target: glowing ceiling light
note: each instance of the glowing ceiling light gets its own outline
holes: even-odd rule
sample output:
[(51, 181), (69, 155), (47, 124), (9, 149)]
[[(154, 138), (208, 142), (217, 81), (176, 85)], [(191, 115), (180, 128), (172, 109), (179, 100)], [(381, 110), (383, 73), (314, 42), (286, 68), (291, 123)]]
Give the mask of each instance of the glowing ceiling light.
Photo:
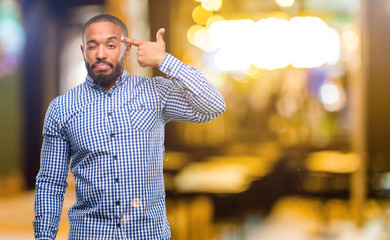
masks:
[(281, 7), (290, 7), (294, 4), (295, 0), (275, 0), (276, 3)]
[(323, 49), (327, 51), (323, 51), (324, 57), (325, 58), (327, 59), (326, 63), (330, 65), (336, 64), (338, 61), (340, 57), (340, 47), (341, 49), (340, 42), (340, 38), (338, 32), (334, 29), (329, 27), (328, 38), (326, 42), (324, 42), (324, 43), (326, 47)]
[(289, 22), (289, 34), (290, 46), (291, 64), (297, 68), (304, 68), (317, 67), (325, 63), (329, 60), (329, 55), (339, 51), (339, 47), (338, 44), (334, 45), (338, 41), (334, 39), (334, 36), (325, 22), (316, 17), (294, 17)]
[(212, 23), (209, 28), (210, 34), (210, 39), (213, 44), (220, 47), (223, 43), (225, 40), (225, 38), (229, 29), (228, 21), (218, 21)]
[(207, 10), (210, 11), (218, 11), (222, 6), (222, 0), (202, 0), (201, 3), (202, 7)]
[(286, 53), (288, 52), (288, 44), (286, 44), (288, 26), (288, 22), (285, 20), (273, 18), (267, 18), (269, 19), (264, 19), (257, 22), (254, 31), (253, 59), (253, 63), (256, 67), (270, 70), (274, 69), (287, 67), (289, 64), (289, 59)]
[(219, 50), (216, 54), (215, 59), (215, 63), (218, 68), (225, 71), (243, 71), (250, 67), (252, 61), (251, 59), (251, 55), (253, 43), (253, 30), (254, 22), (250, 20), (232, 20), (230, 21), (219, 21), (212, 23), (209, 30), (210, 34), (210, 41), (214, 46), (218, 46)]
[(208, 52), (219, 50), (215, 57), (216, 65), (222, 70), (242, 71), (253, 65), (259, 68), (269, 70), (286, 67), (290, 64), (296, 68), (308, 68), (317, 67), (324, 64), (334, 64), (339, 60), (340, 54), (340, 41), (338, 33), (335, 29), (330, 28), (321, 19), (314, 17), (294, 17), (290, 21), (274, 18), (263, 19), (255, 23), (251, 20), (224, 20), (219, 17), (214, 18), (210, 17), (206, 24), (207, 27), (201, 26), (194, 26), (189, 29), (188, 34), (189, 41), (194, 45)]
[(244, 54), (238, 50), (237, 49), (229, 51), (227, 50), (219, 50), (216, 54), (214, 59), (216, 67), (223, 71), (236, 72), (242, 72), (246, 70), (251, 67), (251, 62), (249, 58)]
[(218, 21), (217, 21), (210, 25), (210, 39), (213, 44), (222, 48), (231, 49), (231, 48), (235, 49), (239, 48), (241, 50), (251, 50), (254, 24), (253, 20), (248, 20), (243, 19), (243, 20)]

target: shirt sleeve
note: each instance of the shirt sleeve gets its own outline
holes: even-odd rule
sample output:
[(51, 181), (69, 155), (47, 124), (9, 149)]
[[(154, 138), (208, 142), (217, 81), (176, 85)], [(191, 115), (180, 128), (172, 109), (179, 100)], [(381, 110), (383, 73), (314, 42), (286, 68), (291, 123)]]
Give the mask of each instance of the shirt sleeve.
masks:
[(69, 144), (58, 123), (58, 114), (56, 101), (54, 100), (50, 105), (46, 114), (43, 130), (43, 140), (41, 152), (40, 169), (36, 179), (34, 208), (35, 216), (33, 223), (35, 238), (38, 239), (55, 239), (57, 233), (62, 210), (64, 195), (67, 185), (66, 178), (67, 180), (68, 168), (70, 159)]
[(195, 68), (185, 64), (171, 55), (167, 54), (159, 68), (162, 72), (166, 74), (171, 81), (167, 82), (162, 78), (158, 81), (160, 94), (164, 100), (164, 119), (166, 122), (173, 121), (183, 121), (201, 123), (209, 121), (214, 119), (221, 115), (226, 109), (225, 102), (219, 91)]

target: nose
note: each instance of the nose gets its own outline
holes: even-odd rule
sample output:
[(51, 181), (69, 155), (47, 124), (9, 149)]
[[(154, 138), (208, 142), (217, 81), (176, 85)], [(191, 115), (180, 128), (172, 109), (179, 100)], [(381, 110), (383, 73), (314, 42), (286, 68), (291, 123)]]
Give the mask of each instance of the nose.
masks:
[(107, 55), (106, 57), (106, 54), (104, 46), (100, 46), (97, 48), (96, 57), (98, 59), (106, 59)]

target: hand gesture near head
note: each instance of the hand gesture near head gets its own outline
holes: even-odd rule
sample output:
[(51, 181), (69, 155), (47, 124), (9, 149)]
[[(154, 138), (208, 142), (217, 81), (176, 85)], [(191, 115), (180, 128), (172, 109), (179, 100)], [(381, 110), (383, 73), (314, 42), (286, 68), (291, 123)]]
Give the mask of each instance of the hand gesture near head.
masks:
[(165, 42), (163, 38), (165, 30), (166, 29), (162, 28), (157, 31), (156, 37), (156, 42), (145, 41), (127, 38), (122, 36), (121, 41), (129, 45), (134, 46), (138, 48), (137, 53), (137, 58), (138, 62), (141, 67), (156, 67), (160, 66), (165, 57), (166, 53), (165, 48)]

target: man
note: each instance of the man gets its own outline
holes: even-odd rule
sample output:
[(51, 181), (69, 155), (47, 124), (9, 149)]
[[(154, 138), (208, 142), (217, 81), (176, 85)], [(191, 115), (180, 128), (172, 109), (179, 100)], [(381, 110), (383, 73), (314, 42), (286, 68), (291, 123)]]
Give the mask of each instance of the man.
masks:
[[(165, 43), (163, 39), (164, 29), (157, 31), (156, 42), (142, 41), (128, 38), (125, 24), (111, 15), (98, 15), (89, 20), (84, 26), (82, 52), (88, 72), (85, 82), (67, 93), (54, 99), (50, 105), (46, 114), (43, 132), (44, 138), (41, 153), (41, 164), (36, 183), (34, 231), (36, 239), (54, 239), (58, 229), (66, 183), (68, 167), (73, 174), (76, 185), (76, 202), (68, 212), (70, 224), (69, 239), (170, 239), (170, 230), (166, 217), (165, 204), (165, 192), (163, 179), (164, 125), (171, 121), (182, 121), (202, 123), (214, 119), (225, 111), (225, 103), (219, 92), (194, 68), (183, 63), (165, 51)], [(138, 63), (143, 67), (158, 67), (168, 78), (159, 77), (149, 78), (129, 75), (123, 67), (123, 60), (127, 58), (132, 47), (137, 47)]]

